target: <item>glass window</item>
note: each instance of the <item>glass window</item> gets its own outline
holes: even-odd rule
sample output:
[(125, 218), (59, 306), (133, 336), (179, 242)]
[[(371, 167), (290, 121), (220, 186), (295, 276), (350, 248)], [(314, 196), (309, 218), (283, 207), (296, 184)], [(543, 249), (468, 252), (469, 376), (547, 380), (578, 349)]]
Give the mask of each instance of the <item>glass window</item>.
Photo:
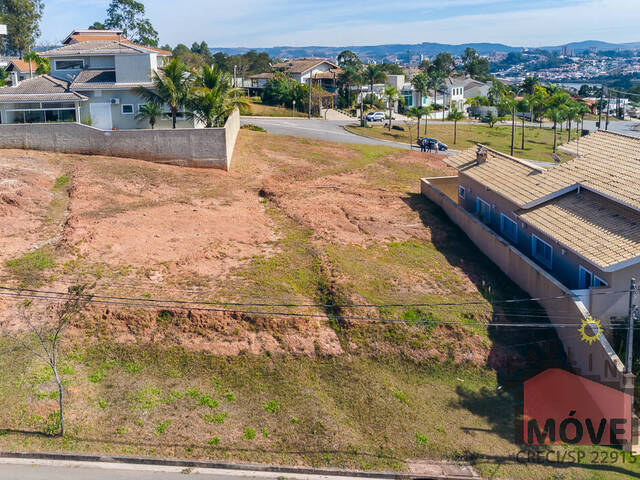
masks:
[(552, 265), (553, 249), (550, 245), (534, 235), (532, 235), (532, 253), (533, 257), (551, 269)]
[(80, 70), (84, 69), (84, 60), (80, 59), (75, 60), (55, 60), (56, 70)]
[(476, 213), (486, 225), (491, 223), (491, 206), (486, 202), (479, 198), (478, 198), (476, 202)]
[(466, 199), (466, 192), (465, 187), (461, 186), (459, 186), (459, 196), (464, 199), (465, 197)]
[(133, 104), (124, 104), (121, 106), (121, 110), (122, 114), (133, 114), (134, 112), (134, 108)]
[(501, 214), (501, 231), (505, 237), (513, 241), (513, 242), (517, 242), (518, 238), (518, 228), (517, 223), (509, 218), (503, 214)]
[(608, 285), (609, 284), (597, 276), (594, 275), (593, 282), (593, 287), (607, 287)]

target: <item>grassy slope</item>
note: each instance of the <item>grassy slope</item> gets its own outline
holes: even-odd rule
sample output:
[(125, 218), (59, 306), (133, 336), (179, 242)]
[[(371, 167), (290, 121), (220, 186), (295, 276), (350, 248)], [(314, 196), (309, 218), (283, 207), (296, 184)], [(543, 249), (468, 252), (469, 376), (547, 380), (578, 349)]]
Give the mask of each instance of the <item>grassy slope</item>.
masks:
[[(513, 332), (504, 337), (480, 327), (462, 327), (444, 335), (428, 326), (395, 324), (377, 327), (336, 322), (333, 326), (347, 355), (311, 358), (274, 355), (225, 357), (163, 348), (150, 344), (124, 346), (111, 343), (109, 331), (91, 331), (66, 346), (63, 372), (68, 391), (69, 434), (65, 439), (15, 432), (11, 429), (39, 432), (55, 429), (53, 382), (41, 363), (17, 355), (4, 364), (0, 384), (0, 404), (3, 414), (0, 449), (92, 452), (219, 459), (375, 469), (404, 469), (405, 458), (451, 459), (472, 462), (483, 474), (519, 478), (594, 478), (602, 473), (589, 467), (557, 471), (547, 466), (526, 467), (513, 462), (513, 397), (497, 391), (499, 372), (488, 366), (454, 361), (453, 352), (475, 333), (491, 349), (532, 340), (530, 334)], [(354, 297), (373, 302), (425, 302), (443, 298), (458, 299), (511, 298), (522, 294), (433, 207), (413, 194), (418, 176), (433, 173), (421, 162), (403, 162), (394, 149), (366, 146), (341, 146), (331, 154), (318, 142), (243, 131), (239, 146), (238, 175), (256, 172), (255, 156), (265, 166), (276, 169), (284, 182), (290, 175), (294, 182), (331, 175), (356, 173), (365, 187), (393, 192), (420, 208), (406, 219), (407, 223), (423, 221), (439, 240), (420, 238), (352, 245), (324, 241), (275, 201), (265, 200), (267, 211), (280, 231), (274, 254), (257, 257), (235, 273), (237, 281), (228, 295), (243, 294), (333, 302)], [(480, 311), (448, 309), (376, 311), (376, 316), (414, 320), (420, 318), (470, 320), (486, 318), (488, 311), (484, 307)], [(426, 279), (433, 279), (442, 290), (439, 295), (406, 286)], [(52, 272), (49, 263), (34, 262), (42, 279)], [(411, 354), (432, 348), (442, 360)], [(463, 275), (472, 276), (478, 288), (469, 290)], [(154, 180), (153, 165), (139, 164)], [(159, 322), (167, 323), (166, 313), (158, 313)], [(337, 276), (339, 285), (329, 285)]]
[[(478, 142), (496, 150), (510, 154), (511, 132), (511, 127), (503, 126), (496, 126), (492, 128), (484, 124), (458, 124), (457, 144), (453, 144), (454, 130), (454, 124), (443, 124), (430, 121), (427, 130), (427, 136), (434, 137), (447, 144), (451, 149), (463, 149), (472, 147)], [(525, 149), (521, 150), (521, 127), (516, 126), (516, 135), (514, 149), (514, 156), (528, 159), (544, 161), (553, 161), (551, 156), (553, 143), (553, 130), (548, 128), (526, 127), (525, 132)], [(347, 126), (348, 130), (364, 135), (405, 143), (409, 143), (409, 131), (393, 131), (389, 132), (381, 126), (375, 126), (368, 128), (364, 128), (357, 126)], [(567, 141), (567, 131), (558, 132), (558, 145)], [(411, 131), (411, 139), (415, 145), (416, 139), (416, 126), (412, 126)], [(421, 122), (420, 136), (424, 136), (424, 122)], [(409, 128), (400, 122), (394, 123), (406, 129)], [(565, 154), (559, 153), (562, 158)]]

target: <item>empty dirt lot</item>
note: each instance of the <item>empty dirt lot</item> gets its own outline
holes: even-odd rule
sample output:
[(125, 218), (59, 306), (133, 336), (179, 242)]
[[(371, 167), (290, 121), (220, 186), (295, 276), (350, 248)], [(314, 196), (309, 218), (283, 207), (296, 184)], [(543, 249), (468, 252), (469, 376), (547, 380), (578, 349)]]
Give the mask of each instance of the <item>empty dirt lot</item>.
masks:
[[(54, 292), (79, 284), (93, 285), (94, 303), (65, 336), (62, 376), (67, 390), (68, 433), (64, 440), (42, 432), (56, 432), (56, 389), (47, 367), (25, 352), (4, 358), (0, 386), (0, 450), (36, 450), (215, 459), (352, 468), (407, 470), (407, 459), (455, 460), (473, 464), (482, 473), (503, 477), (548, 478), (554, 473), (549, 467), (528, 468), (513, 461), (514, 398), (503, 389), (505, 365), (516, 369), (555, 337), (549, 330), (495, 329), (485, 325), (494, 318), (517, 321), (526, 313), (540, 314), (533, 306), (504, 309), (492, 306), (489, 301), (523, 296), (436, 208), (418, 194), (420, 177), (451, 173), (438, 156), (377, 146), (342, 145), (242, 130), (230, 172), (181, 168), (133, 160), (17, 151), (0, 151), (0, 286)], [(52, 300), (7, 296), (11, 291), (0, 290), (0, 319), (17, 336), (25, 328), (22, 312)], [(565, 469), (566, 478), (589, 478), (589, 470)], [(451, 302), (474, 302), (470, 305), (424, 305)], [(0, 336), (0, 350), (9, 344), (7, 336)]]

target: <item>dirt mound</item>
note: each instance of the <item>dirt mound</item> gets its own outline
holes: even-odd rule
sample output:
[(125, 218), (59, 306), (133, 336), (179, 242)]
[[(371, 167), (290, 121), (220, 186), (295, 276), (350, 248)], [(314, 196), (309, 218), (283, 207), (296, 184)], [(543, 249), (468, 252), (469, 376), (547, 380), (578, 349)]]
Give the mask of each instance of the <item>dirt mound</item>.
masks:
[(175, 346), (222, 355), (237, 355), (244, 352), (249, 354), (284, 353), (299, 355), (334, 355), (343, 353), (342, 347), (336, 333), (324, 322), (317, 320), (313, 321), (229, 312), (210, 312), (160, 309), (156, 310), (133, 311), (107, 309), (94, 310), (75, 326), (78, 334), (82, 333), (97, 338), (103, 336), (119, 343), (132, 343), (143, 344), (148, 343), (161, 344), (167, 347)]

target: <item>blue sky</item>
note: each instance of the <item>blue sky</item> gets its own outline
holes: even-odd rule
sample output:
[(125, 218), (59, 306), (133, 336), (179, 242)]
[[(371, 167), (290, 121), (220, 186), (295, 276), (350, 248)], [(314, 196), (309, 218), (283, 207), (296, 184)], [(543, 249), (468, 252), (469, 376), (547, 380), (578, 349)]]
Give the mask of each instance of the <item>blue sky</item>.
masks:
[[(144, 0), (149, 17), (160, 34), (161, 43), (177, 44), (205, 40), (211, 46), (230, 46), (267, 47), (277, 45), (360, 45), (369, 44), (439, 42), (443, 43), (496, 42), (519, 46), (543, 46), (590, 39), (618, 42), (640, 41), (640, 0), (354, 0)], [(109, 0), (46, 0), (40, 42), (57, 43), (74, 28), (85, 28), (96, 20), (103, 20)]]

